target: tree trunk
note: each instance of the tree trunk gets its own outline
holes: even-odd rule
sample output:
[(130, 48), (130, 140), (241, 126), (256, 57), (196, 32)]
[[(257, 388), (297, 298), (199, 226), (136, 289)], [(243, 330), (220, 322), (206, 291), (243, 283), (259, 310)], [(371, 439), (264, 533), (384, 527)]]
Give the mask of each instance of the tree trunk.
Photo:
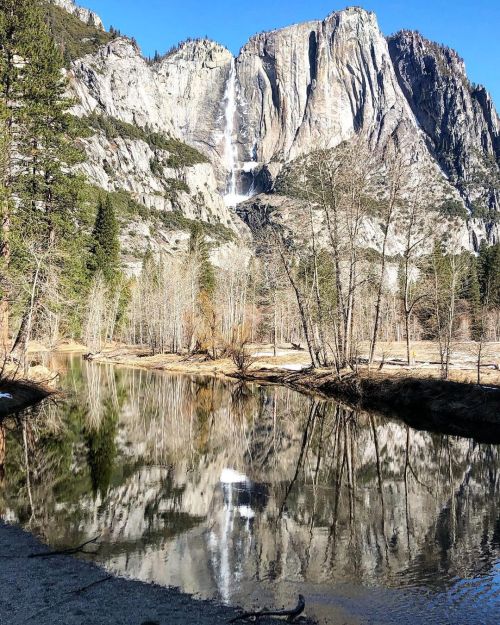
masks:
[(477, 384), (480, 385), (481, 383), (481, 365), (482, 357), (483, 339), (483, 335), (480, 336), (479, 343), (478, 353), (477, 364)]
[(405, 310), (405, 327), (406, 341), (407, 363), (408, 367), (410, 367), (412, 363), (411, 353), (410, 334), (410, 314)]
[(7, 352), (9, 343), (9, 304), (6, 298), (5, 298), (0, 301), (0, 351)]
[(37, 264), (33, 279), (29, 304), (23, 315), (20, 327), (17, 334), (14, 344), (11, 351), (12, 356), (22, 362), (26, 371), (26, 356), (29, 342), (31, 335), (33, 319), (39, 300), (38, 285), (41, 266), (41, 261), (37, 260)]
[[(285, 257), (282, 249), (279, 247), (280, 256), (286, 273), (296, 297), (300, 318), (313, 367), (318, 369), (318, 361), (315, 346), (310, 332), (306, 309), (306, 307), (303, 301), (302, 295), (292, 275), (291, 270)], [(280, 247), (281, 243), (278, 244)]]

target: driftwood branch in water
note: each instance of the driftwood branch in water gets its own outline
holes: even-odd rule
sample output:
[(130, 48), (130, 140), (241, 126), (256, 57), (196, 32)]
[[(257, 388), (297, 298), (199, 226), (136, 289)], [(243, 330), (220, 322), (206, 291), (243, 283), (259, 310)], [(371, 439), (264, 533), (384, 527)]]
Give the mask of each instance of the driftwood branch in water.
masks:
[(83, 543), (75, 547), (59, 550), (54, 551), (31, 554), (28, 556), (29, 558), (42, 557), (50, 557), (60, 555), (72, 555), (77, 553), (82, 552), (84, 547), (92, 543), (94, 543), (100, 538), (100, 534), (94, 538)]
[(252, 618), (256, 619), (269, 616), (280, 617), (287, 617), (287, 621), (291, 622), (301, 614), (305, 608), (305, 600), (303, 595), (299, 594), (298, 603), (294, 609), (286, 610), (266, 610), (250, 612), (246, 612), (230, 620), (229, 623), (233, 623), (238, 621)]
[(113, 575), (109, 575), (105, 577), (97, 580), (87, 585), (71, 591), (68, 592), (70, 593), (79, 594), (109, 580), (113, 579)]

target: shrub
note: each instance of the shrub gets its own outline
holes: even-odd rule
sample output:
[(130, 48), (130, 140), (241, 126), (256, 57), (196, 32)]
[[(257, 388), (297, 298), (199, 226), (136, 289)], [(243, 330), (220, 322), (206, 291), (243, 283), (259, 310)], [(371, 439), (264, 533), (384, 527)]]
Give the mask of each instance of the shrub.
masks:
[(439, 212), (444, 216), (453, 218), (457, 217), (465, 221), (468, 217), (468, 213), (466, 209), (462, 203), (456, 200), (448, 198), (439, 206)]
[(247, 347), (247, 339), (239, 340), (235, 340), (227, 347), (227, 351), (239, 372), (245, 373), (255, 361), (255, 358), (252, 356)]
[(147, 143), (152, 150), (163, 150), (169, 153), (166, 163), (171, 168), (176, 168), (188, 167), (196, 164), (208, 162), (207, 158), (197, 150), (177, 139), (169, 137), (163, 134), (125, 122), (116, 118), (102, 114), (95, 113), (82, 119), (82, 124), (87, 124), (87, 126), (95, 131), (103, 132), (108, 140), (120, 138), (136, 140), (141, 140)]
[(61, 48), (64, 58), (65, 66), (68, 68), (71, 62), (88, 54), (95, 53), (101, 46), (106, 44), (114, 38), (114, 34), (102, 30), (91, 24), (86, 24), (74, 15), (69, 13), (60, 7), (48, 3), (46, 9), (47, 18), (52, 34), (57, 45)]

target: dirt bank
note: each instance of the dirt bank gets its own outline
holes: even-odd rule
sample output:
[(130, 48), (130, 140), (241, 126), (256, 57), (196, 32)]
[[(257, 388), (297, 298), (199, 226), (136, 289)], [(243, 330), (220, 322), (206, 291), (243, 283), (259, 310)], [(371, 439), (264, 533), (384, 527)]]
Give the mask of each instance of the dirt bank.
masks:
[(41, 401), (54, 393), (54, 390), (45, 384), (39, 383), (29, 380), (5, 380), (0, 382), (0, 420), (11, 414), (17, 413)]
[[(40, 554), (49, 550), (35, 538), (17, 527), (0, 523), (0, 582), (2, 589), (0, 597), (0, 623), (7, 625), (54, 625), (58, 623), (66, 625), (171, 625), (185, 625), (189, 624), (206, 625), (226, 624), (240, 611), (208, 601), (197, 600), (176, 590), (110, 576), (102, 569), (90, 563), (67, 556), (41, 557), (28, 557), (32, 554)], [(258, 621), (263, 624), (277, 623), (277, 620), (263, 618)]]
[[(118, 344), (107, 347), (103, 352), (92, 357), (96, 361), (150, 369), (199, 374), (232, 374), (237, 370), (231, 358), (221, 358), (213, 360), (198, 356), (189, 357), (181, 354), (152, 354), (148, 348)], [(381, 343), (372, 369), (376, 371), (383, 359), (383, 373), (387, 376), (397, 376), (433, 378), (440, 378), (439, 355), (435, 344), (431, 342), (419, 342), (414, 344), (412, 352), (415, 364), (409, 367), (404, 363), (405, 351), (405, 343)], [(277, 369), (293, 372), (309, 368), (311, 363), (307, 350), (294, 350), (288, 345), (280, 346), (274, 356), (272, 344), (253, 344), (247, 346), (254, 362), (250, 369)], [(473, 343), (461, 343), (456, 345), (450, 369), (450, 379), (457, 382), (474, 383), (477, 378), (477, 367)], [(485, 346), (481, 378), (484, 385), (500, 385), (500, 343), (492, 343)], [(366, 358), (368, 346), (360, 347), (360, 359)], [(83, 346), (79, 346), (80, 354)]]
[(498, 368), (500, 347), (497, 343), (488, 346), (488, 357), (482, 370), (482, 386), (474, 384), (477, 375), (476, 364), (471, 356), (471, 344), (457, 345), (448, 381), (441, 380), (439, 363), (432, 358), (439, 358), (432, 343), (420, 343), (415, 346), (416, 363), (408, 368), (401, 358), (402, 345), (383, 345), (384, 366), (379, 372), (380, 362), (370, 369), (365, 365), (360, 365), (357, 375), (347, 372), (340, 378), (330, 370), (310, 371), (310, 360), (306, 351), (296, 351), (286, 347), (279, 349), (275, 357), (270, 345), (249, 345), (254, 362), (244, 374), (239, 373), (230, 358), (214, 360), (171, 354), (152, 355), (147, 350), (125, 346), (114, 347), (96, 357), (97, 361), (164, 371), (206, 375), (220, 375), (264, 383), (284, 384), (303, 392), (319, 393), (327, 397), (338, 398), (362, 408), (374, 410), (403, 420), (417, 428), (434, 430), (444, 433), (473, 436), (490, 441), (491, 435), (500, 443), (500, 372)]
[(375, 410), (389, 416), (402, 419), (416, 428), (435, 430), (456, 435), (473, 435), (489, 442), (500, 442), (500, 386), (484, 386), (437, 379), (430, 377), (413, 377), (407, 374), (385, 374), (362, 369), (356, 374), (347, 374), (340, 378), (329, 371), (310, 371), (292, 372), (264, 369), (235, 373), (231, 377), (263, 383), (283, 384), (301, 391), (319, 393), (326, 397), (338, 398), (360, 408)]

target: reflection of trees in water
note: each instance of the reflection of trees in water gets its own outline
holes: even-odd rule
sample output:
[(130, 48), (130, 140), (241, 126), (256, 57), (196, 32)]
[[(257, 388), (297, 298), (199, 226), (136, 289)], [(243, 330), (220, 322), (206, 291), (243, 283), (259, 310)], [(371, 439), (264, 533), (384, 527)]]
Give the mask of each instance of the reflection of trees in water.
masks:
[(87, 447), (87, 458), (94, 496), (98, 493), (104, 498), (108, 490), (111, 480), (113, 465), (116, 454), (116, 448), (115, 439), (117, 430), (118, 414), (116, 407), (107, 399), (105, 405), (101, 420), (97, 428), (88, 428), (85, 438)]
[(89, 492), (89, 482), (95, 495), (99, 491), (103, 497), (111, 480), (120, 401), (111, 368), (92, 367), (77, 360), (75, 368), (70, 369), (67, 384), (69, 390), (67, 401), (48, 401), (8, 421), (3, 426), (7, 433), (5, 440), (5, 481), (3, 508), (15, 508), (19, 522), (26, 524), (30, 519), (30, 526), (44, 535), (48, 532), (55, 541), (67, 529), (53, 524), (57, 506), (61, 500), (67, 505), (77, 503), (81, 495)]
[[(145, 558), (153, 559), (170, 543), (180, 541), (206, 519), (207, 535), (204, 544), (188, 541), (184, 549), (193, 553), (193, 567), (205, 557), (215, 583), (232, 575), (244, 579), (283, 579), (292, 575), (314, 581), (351, 578), (399, 583), (473, 574), (498, 556), (500, 530), (499, 499), (499, 447), (412, 430), (408, 426), (330, 402), (306, 397), (284, 388), (229, 383), (215, 378), (193, 378), (114, 368), (76, 361), (68, 373), (67, 384), (75, 393), (64, 406), (46, 406), (42, 415), (5, 426), (5, 481), (0, 493), (0, 507), (26, 523), (35, 512), (33, 525), (55, 541), (74, 542), (105, 530), (111, 543), (102, 556), (117, 558), (118, 546), (128, 554), (125, 561), (112, 560), (138, 576)], [(227, 467), (245, 475), (245, 484), (220, 484), (221, 472)], [(0, 431), (0, 465), (3, 439)], [(198, 568), (189, 572), (195, 579)]]
[(83, 366), (84, 371), (86, 398), (82, 420), (85, 442), (87, 450), (86, 456), (94, 498), (100, 493), (101, 499), (105, 498), (112, 479), (113, 467), (117, 453), (116, 442), (119, 414), (126, 395), (122, 388), (117, 385), (119, 374), (116, 369), (110, 366), (95, 366), (84, 361)]
[(5, 514), (11, 507), (15, 507), (17, 515), (23, 524), (29, 524), (36, 529), (43, 524), (48, 515), (43, 503), (46, 498), (49, 500), (53, 498), (52, 489), (56, 487), (56, 475), (70, 469), (56, 423), (50, 420), (50, 410), (46, 408), (33, 407), (20, 416), (13, 417), (2, 423), (3, 451), (3, 478), (0, 490), (0, 513)]
[[(275, 489), (275, 504), (278, 518), (283, 510), (283, 489), (286, 501), (286, 518), (275, 535), (288, 545), (293, 536), (295, 553), (305, 576), (342, 578), (391, 577), (402, 574), (410, 581), (421, 576), (450, 578), (454, 575), (478, 569), (477, 558), (484, 563), (487, 557), (484, 546), (493, 544), (499, 516), (498, 448), (466, 441), (411, 431), (408, 427), (364, 414), (358, 414), (344, 407), (326, 404), (320, 419), (316, 419), (307, 443), (304, 439), (297, 451), (296, 469), (302, 467), (299, 479), (295, 471), (292, 481)], [(312, 555), (322, 553), (321, 571)], [(270, 557), (270, 571), (275, 572), (275, 558)], [(277, 558), (283, 549), (276, 545)], [(329, 489), (327, 498), (324, 493), (325, 487)], [(273, 514), (271, 504), (267, 513)]]

